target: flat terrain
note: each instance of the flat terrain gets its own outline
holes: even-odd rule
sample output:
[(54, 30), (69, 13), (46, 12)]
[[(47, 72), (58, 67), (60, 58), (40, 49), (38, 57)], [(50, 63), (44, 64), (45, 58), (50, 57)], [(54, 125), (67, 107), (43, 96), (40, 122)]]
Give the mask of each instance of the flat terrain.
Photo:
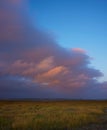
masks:
[(107, 130), (107, 101), (0, 101), (0, 130)]

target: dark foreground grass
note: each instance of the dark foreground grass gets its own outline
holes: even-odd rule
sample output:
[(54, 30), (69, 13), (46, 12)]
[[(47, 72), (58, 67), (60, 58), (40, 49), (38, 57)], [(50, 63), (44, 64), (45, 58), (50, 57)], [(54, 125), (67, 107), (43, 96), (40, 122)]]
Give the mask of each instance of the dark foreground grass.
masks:
[(0, 130), (107, 130), (107, 101), (0, 101)]

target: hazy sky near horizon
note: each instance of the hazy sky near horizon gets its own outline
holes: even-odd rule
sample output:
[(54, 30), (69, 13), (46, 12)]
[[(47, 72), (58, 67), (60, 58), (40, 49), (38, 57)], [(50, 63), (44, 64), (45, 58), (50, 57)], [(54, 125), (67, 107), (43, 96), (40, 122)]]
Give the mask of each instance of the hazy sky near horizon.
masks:
[(106, 15), (107, 11), (106, 7), (107, 3), (105, 0), (80, 0), (73, 1), (71, 0), (6, 0), (1, 0), (0, 3), (0, 98), (72, 98), (79, 99), (77, 98), (90, 99), (103, 99), (107, 98), (107, 70), (106, 66), (107, 62), (106, 57), (107, 40), (106, 36), (107, 24), (107, 17)]

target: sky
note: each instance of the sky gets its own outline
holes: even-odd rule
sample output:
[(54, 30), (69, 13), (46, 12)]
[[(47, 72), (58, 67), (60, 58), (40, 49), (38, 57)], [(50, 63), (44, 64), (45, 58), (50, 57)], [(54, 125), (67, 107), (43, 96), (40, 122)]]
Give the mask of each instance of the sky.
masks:
[(107, 99), (107, 69), (106, 65), (107, 63), (106, 56), (107, 40), (106, 36), (107, 24), (107, 10), (106, 8), (107, 4), (106, 0), (65, 0), (11, 0), (1, 0), (0, 3), (0, 99), (11, 98), (59, 98), (82, 99)]
[(105, 0), (39, 0), (35, 0), (31, 2), (31, 6), (35, 17), (39, 22), (40, 26), (47, 29), (50, 32), (57, 38), (58, 42), (58, 43), (67, 48), (73, 48), (77, 47), (85, 49), (88, 53), (95, 60), (92, 60), (92, 66), (96, 67), (102, 70), (105, 76), (102, 80), (107, 80), (107, 69), (106, 64), (107, 66), (107, 60), (104, 59), (106, 54), (107, 42), (107, 1)]

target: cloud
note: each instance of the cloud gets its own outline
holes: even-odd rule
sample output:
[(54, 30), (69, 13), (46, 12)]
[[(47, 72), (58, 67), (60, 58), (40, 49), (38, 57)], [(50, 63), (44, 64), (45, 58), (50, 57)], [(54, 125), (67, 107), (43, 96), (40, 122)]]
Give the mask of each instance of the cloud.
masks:
[(73, 51), (77, 53), (86, 53), (86, 51), (80, 48), (72, 48), (72, 52)]
[(58, 94), (51, 90), (50, 89), (42, 88), (37, 84), (33, 84), (30, 80), (31, 79), (22, 78), (24, 77), (14, 76), (15, 77), (11, 76), (7, 75), (8, 76), (0, 76), (0, 98), (4, 99), (13, 98), (11, 99), (16, 98), (56, 98), (54, 97), (59, 95)]
[(51, 56), (49, 57), (48, 57), (42, 61), (37, 65), (37, 69), (40, 70), (48, 70), (52, 68), (54, 64), (53, 57)]
[[(3, 5), (0, 9), (0, 67), (0, 93), (1, 97), (11, 97), (11, 95), (19, 97), (47, 97), (63, 97), (69, 97), (67, 98), (73, 97), (77, 98), (84, 97), (98, 97), (96, 98), (106, 97), (107, 91), (100, 91), (106, 87), (107, 83), (102, 83), (98, 82), (98, 78), (104, 75), (98, 70), (90, 67), (89, 68), (90, 61), (91, 63), (91, 58), (87, 55), (86, 51), (80, 48), (64, 49), (66, 48), (61, 47), (51, 35), (41, 29), (38, 29), (38, 26), (34, 27), (30, 18), (28, 11), (28, 5), (26, 1), (22, 0), (18, 1), (8, 0), (1, 0), (0, 3)], [(96, 95), (94, 91), (96, 91)]]

